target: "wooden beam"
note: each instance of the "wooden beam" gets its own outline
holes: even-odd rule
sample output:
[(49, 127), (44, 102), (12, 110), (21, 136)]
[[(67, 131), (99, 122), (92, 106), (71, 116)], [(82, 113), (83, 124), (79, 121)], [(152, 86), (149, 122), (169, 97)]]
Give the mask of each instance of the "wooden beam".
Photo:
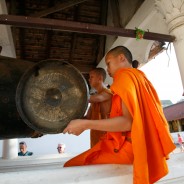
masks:
[[(99, 44), (97, 48), (98, 49), (98, 53), (96, 57), (96, 65), (99, 64), (99, 63), (103, 57), (105, 52), (105, 47), (106, 37), (105, 35), (101, 35), (100, 37)], [(107, 16), (108, 4), (108, 0), (102, 0), (101, 3), (101, 16), (100, 14), (101, 20), (100, 19), (101, 25), (106, 25), (107, 23)]]
[[(6, 15), (0, 15), (0, 24), (11, 25), (18, 27), (25, 27), (51, 30), (76, 32), (92, 34), (107, 35), (112, 35), (126, 37), (135, 38), (136, 36), (135, 30), (131, 29), (126, 29), (100, 25), (85, 23), (69, 21), (57, 20), (56, 19), (38, 18), (24, 16)], [(160, 34), (156, 33), (149, 32), (145, 32), (144, 37), (144, 39), (171, 42), (175, 41), (175, 37), (171, 35)]]
[(114, 26), (117, 27), (124, 27), (121, 25), (121, 21), (119, 7), (119, 1), (117, 0), (112, 0), (114, 1), (110, 1), (112, 13), (113, 21)]
[(41, 11), (31, 15), (29, 16), (36, 17), (41, 17), (57, 12), (73, 6), (76, 5), (77, 5), (86, 1), (88, 0), (69, 0), (58, 4), (57, 4), (54, 6), (45, 10)]
[(149, 61), (156, 57), (156, 56), (165, 50), (167, 50), (165, 48), (158, 46), (159, 47), (154, 47), (156, 48), (150, 51), (148, 59)]
[[(25, 48), (26, 50), (25, 45), (25, 38), (24, 40), (25, 36), (25, 29), (21, 28), (20, 30), (19, 28), (19, 35), (18, 33), (19, 40), (20, 54), (21, 58), (24, 59), (25, 59), (26, 55), (25, 57)], [(19, 3), (20, 8), (18, 12), (20, 15), (24, 15), (25, 13), (25, 1), (20, 3), (19, 1), (20, 5)]]
[(24, 37), (25, 39), (25, 29), (21, 28), (20, 30), (19, 28), (19, 35), (18, 33), (19, 40), (20, 54), (21, 58), (24, 59), (26, 58), (25, 53), (25, 48), (26, 50), (25, 46), (24, 42), (25, 43)]
[[(75, 51), (76, 44), (77, 42), (76, 37), (77, 39), (77, 35), (76, 34), (78, 33), (72, 33), (72, 43), (70, 52), (68, 62), (69, 60), (69, 63), (73, 64), (73, 59)], [(74, 11), (74, 19), (77, 20), (79, 13), (79, 9), (77, 6)]]
[(44, 56), (46, 60), (47, 59), (50, 58), (50, 54), (51, 46), (52, 37), (53, 33), (52, 35), (52, 30), (48, 30), (45, 34), (44, 36), (46, 36), (46, 40), (45, 49), (44, 53), (45, 52)]
[[(46, 59), (50, 58), (50, 54), (51, 46), (52, 38), (53, 34), (51, 33), (54, 31), (51, 30), (47, 30), (44, 35), (46, 38), (45, 51), (44, 50), (45, 54), (44, 55), (45, 59)], [(55, 1), (53, 0), (49, 0), (48, 6), (49, 5), (50, 6), (54, 6)], [(51, 19), (53, 15), (50, 15), (50, 17)]]

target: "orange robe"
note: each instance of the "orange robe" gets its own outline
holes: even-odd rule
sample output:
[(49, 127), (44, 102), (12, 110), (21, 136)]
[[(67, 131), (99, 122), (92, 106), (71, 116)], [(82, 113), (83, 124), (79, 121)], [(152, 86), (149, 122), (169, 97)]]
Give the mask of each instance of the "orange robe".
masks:
[[(175, 146), (170, 135), (167, 122), (163, 113), (163, 110), (156, 92), (152, 85), (142, 72), (136, 69), (119, 69), (114, 76), (114, 81), (111, 88), (114, 94), (112, 101), (112, 107), (110, 117), (113, 117), (123, 115), (121, 111), (121, 100), (123, 101), (131, 114), (133, 118), (133, 120), (131, 132), (127, 132), (125, 136), (120, 132), (111, 132), (107, 133), (103, 140), (102, 140), (92, 148), (68, 161), (64, 166), (70, 166), (94, 164), (115, 164), (113, 163), (122, 164), (126, 164), (133, 163), (134, 172), (133, 174), (134, 184), (152, 184), (157, 181), (168, 173), (168, 169), (166, 161), (168, 154), (174, 150)], [(132, 143), (126, 138), (129, 138), (131, 134)]]
[[(91, 106), (91, 115), (90, 119), (93, 120), (98, 120), (103, 118), (102, 114), (101, 113), (101, 105), (100, 105), (101, 103), (99, 102), (97, 103), (92, 103)], [(97, 143), (100, 139), (106, 132), (105, 131), (91, 130), (90, 131), (90, 141), (91, 147), (92, 147), (97, 144)], [(112, 94), (110, 90), (105, 88), (103, 89), (105, 90), (101, 91), (101, 93), (103, 92), (107, 93)], [(110, 111), (109, 113), (108, 111), (107, 117), (108, 119), (109, 115)]]

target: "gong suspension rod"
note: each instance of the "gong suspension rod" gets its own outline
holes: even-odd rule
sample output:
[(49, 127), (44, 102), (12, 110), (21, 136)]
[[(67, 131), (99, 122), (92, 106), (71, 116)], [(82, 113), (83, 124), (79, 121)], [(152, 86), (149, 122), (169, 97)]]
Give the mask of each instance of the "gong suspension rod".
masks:
[[(53, 19), (44, 18), (40, 18), (25, 16), (7, 15), (3, 14), (1, 15), (0, 16), (0, 24), (10, 25), (18, 27), (33, 28), (50, 30), (65, 31), (75, 32), (92, 34), (107, 35), (121, 36), (124, 37), (136, 38), (136, 31), (132, 29), (126, 29), (115, 27), (100, 25), (85, 23), (70, 21), (59, 20)], [(169, 42), (173, 42), (175, 40), (175, 36), (169, 35), (154, 33), (148, 31), (146, 32), (145, 30), (144, 37), (142, 38), (149, 40), (153, 40)]]

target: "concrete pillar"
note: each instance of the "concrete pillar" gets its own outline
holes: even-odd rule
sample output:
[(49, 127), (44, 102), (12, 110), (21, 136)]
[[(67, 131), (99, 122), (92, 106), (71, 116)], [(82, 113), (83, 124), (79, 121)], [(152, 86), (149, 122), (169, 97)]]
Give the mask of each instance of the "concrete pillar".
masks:
[(176, 39), (173, 43), (174, 46), (177, 59), (181, 77), (182, 83), (184, 88), (184, 52), (183, 48), (184, 44), (184, 1), (182, 0), (155, 0), (155, 4), (157, 8), (164, 17), (165, 20), (167, 24), (170, 35), (174, 35), (176, 38)]
[(181, 124), (180, 120), (177, 120), (178, 126), (178, 130), (179, 132), (182, 131)]
[(7, 139), (3, 141), (3, 149), (2, 158), (5, 159), (12, 159), (17, 157), (18, 155), (18, 139)]

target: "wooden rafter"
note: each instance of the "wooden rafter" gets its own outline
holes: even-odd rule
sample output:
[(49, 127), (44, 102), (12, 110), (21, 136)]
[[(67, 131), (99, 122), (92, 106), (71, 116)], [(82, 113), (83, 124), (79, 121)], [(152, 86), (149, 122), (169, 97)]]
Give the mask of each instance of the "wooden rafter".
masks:
[(41, 17), (46, 16), (53, 13), (60, 11), (73, 6), (76, 5), (77, 5), (86, 1), (88, 0), (70, 0), (57, 4), (54, 6), (45, 10), (39, 12), (31, 15), (33, 17)]
[[(96, 59), (96, 65), (99, 64), (99, 63), (103, 57), (104, 56), (105, 48), (105, 42), (106, 38), (105, 36), (101, 36), (100, 39), (98, 47), (98, 53)], [(107, 16), (108, 4), (108, 0), (104, 0), (101, 4), (102, 9), (101, 12), (101, 19), (100, 21), (101, 25), (106, 25), (107, 23)]]
[(25, 41), (24, 43), (25, 39), (24, 41), (25, 33), (25, 31), (22, 27), (19, 31), (19, 36), (18, 34), (19, 38), (20, 50), (20, 55), (22, 59), (25, 59)]
[[(51, 46), (52, 39), (53, 33), (52, 35), (52, 30), (47, 30), (44, 36), (46, 36), (45, 52), (45, 58), (44, 59), (50, 58), (50, 54)], [(49, 0), (49, 6), (54, 6), (54, 1), (53, 0)], [(51, 19), (53, 15), (50, 15), (50, 17)]]
[(153, 44), (149, 54), (148, 60), (151, 60), (152, 59), (165, 50), (167, 49), (164, 47), (165, 43), (163, 42), (161, 42), (155, 41)]
[(114, 26), (117, 27), (122, 27), (121, 22), (120, 13), (119, 8), (119, 4), (118, 0), (112, 0), (114, 1), (110, 1), (112, 13), (113, 21)]
[[(25, 29), (21, 28), (20, 30), (19, 28), (19, 41), (21, 53), (20, 54), (22, 59), (25, 59), (25, 39), (24, 41), (25, 33)], [(20, 8), (19, 13), (21, 14), (25, 14), (25, 2), (21, 2), (23, 3), (20, 3)]]
[(45, 33), (47, 35), (46, 39), (45, 50), (45, 59), (48, 59), (50, 57), (51, 43), (50, 45), (52, 38), (52, 32), (53, 31), (49, 30)]
[[(113, 35), (118, 36), (135, 38), (136, 36), (135, 30), (131, 29), (126, 29), (100, 25), (85, 23), (70, 21), (65, 21), (53, 19), (41, 18), (37, 18), (24, 16), (6, 15), (0, 15), (0, 24), (11, 25), (13, 25), (17, 27), (27, 27), (41, 29), (64, 31), (76, 32), (92, 34), (107, 35)], [(145, 32), (144, 37), (144, 39), (171, 42), (175, 41), (175, 37), (171, 35), (160, 34), (156, 33), (149, 32)]]
[[(76, 37), (77, 37), (76, 33), (72, 33), (72, 43), (70, 52), (68, 61), (71, 63), (73, 63), (73, 59), (75, 51), (76, 44), (77, 42)], [(74, 19), (77, 20), (78, 16), (78, 15), (79, 10), (77, 6), (74, 11), (75, 11), (74, 14), (75, 14)]]

